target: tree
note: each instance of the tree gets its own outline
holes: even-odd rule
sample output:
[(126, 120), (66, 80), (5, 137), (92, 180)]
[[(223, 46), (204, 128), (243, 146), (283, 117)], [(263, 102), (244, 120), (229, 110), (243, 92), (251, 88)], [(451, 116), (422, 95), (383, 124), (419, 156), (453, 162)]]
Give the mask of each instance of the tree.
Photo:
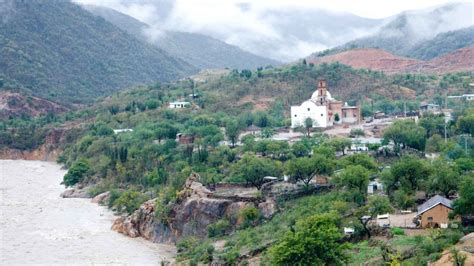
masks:
[(444, 116), (434, 115), (430, 114), (432, 115), (424, 115), (419, 121), (419, 125), (424, 128), (425, 128), (426, 132), (426, 137), (428, 138), (435, 134), (440, 134), (440, 135), (444, 134), (444, 123), (445, 125)]
[(276, 131), (273, 128), (269, 127), (264, 127), (266, 128), (262, 128), (261, 133), (262, 134), (260, 134), (262, 138), (271, 138), (274, 134), (275, 136)]
[(430, 178), (428, 182), (428, 188), (430, 192), (435, 193), (440, 193), (447, 197), (453, 192), (457, 191), (459, 179), (459, 175), (444, 159), (440, 159), (433, 163), (434, 169), (433, 173)]
[(63, 181), (64, 185), (68, 186), (72, 186), (81, 181), (82, 181), (86, 174), (90, 169), (90, 166), (86, 159), (81, 159), (77, 161), (69, 168), (69, 169), (65, 176), (64, 175)]
[(454, 214), (461, 215), (474, 215), (474, 175), (470, 175), (465, 177), (461, 183), (459, 191), (460, 197), (456, 200), (453, 203)]
[(320, 155), (316, 155), (311, 158), (307, 157), (297, 158), (292, 160), (287, 163), (286, 168), (286, 172), (291, 176), (297, 181), (302, 181), (307, 186), (315, 175), (323, 175), (331, 174), (333, 170), (333, 165), (331, 161), (327, 158)]
[(233, 167), (233, 174), (236, 178), (238, 180), (242, 181), (255, 187), (260, 190), (265, 181), (263, 177), (270, 176), (280, 176), (280, 165), (276, 162), (270, 159), (266, 158), (259, 158), (254, 155), (250, 154), (245, 154)]
[(425, 129), (417, 125), (414, 121), (410, 120), (400, 120), (395, 122), (384, 131), (384, 137), (385, 141), (392, 141), (397, 148), (404, 148), (409, 147), (423, 151), (425, 148)]
[(474, 137), (474, 114), (472, 113), (469, 114), (461, 117), (460, 117), (457, 122), (457, 126), (460, 131), (464, 133), (469, 134), (473, 137)]
[(377, 215), (388, 213), (392, 213), (394, 209), (393, 208), (388, 198), (383, 196), (379, 196), (375, 195), (376, 196), (371, 196), (368, 200), (368, 211), (371, 216), (374, 217)]
[(391, 168), (391, 175), (395, 178), (391, 181), (394, 183), (400, 183), (401, 187), (405, 188), (407, 191), (411, 191), (413, 192), (419, 189), (423, 182), (427, 181), (432, 171), (431, 167), (424, 161), (416, 157), (412, 156), (404, 156), (398, 161), (393, 164)]
[(294, 232), (289, 232), (276, 244), (270, 248), (269, 252), (273, 265), (343, 265), (347, 263), (348, 259), (346, 252), (348, 248), (347, 244), (341, 244), (341, 240), (343, 236), (338, 226), (339, 216), (333, 213), (316, 215), (297, 222)]
[(362, 153), (359, 153), (347, 156), (337, 162), (343, 167), (346, 167), (350, 165), (360, 165), (371, 171), (376, 171), (378, 170), (378, 166), (373, 157), (369, 156), (368, 154)]
[(349, 139), (345, 138), (334, 138), (329, 141), (329, 145), (333, 147), (334, 147), (335, 150), (338, 151), (342, 152), (343, 156), (345, 153), (345, 149), (350, 147), (352, 143), (353, 142)]
[(225, 132), (228, 138), (231, 142), (232, 143), (232, 147), (235, 147), (235, 144), (237, 140), (239, 133), (239, 128), (238, 124), (236, 120), (228, 120), (226, 123), (226, 125)]
[(360, 204), (364, 202), (367, 191), (367, 187), (369, 182), (369, 171), (365, 167), (358, 165), (351, 165), (346, 167), (341, 174), (336, 182), (338, 182), (340, 186), (346, 187), (349, 192), (353, 193), (352, 196), (353, 200)]
[(313, 119), (312, 119), (309, 117), (305, 119), (304, 124), (306, 130), (306, 134), (309, 138), (310, 135), (310, 131), (313, 126)]

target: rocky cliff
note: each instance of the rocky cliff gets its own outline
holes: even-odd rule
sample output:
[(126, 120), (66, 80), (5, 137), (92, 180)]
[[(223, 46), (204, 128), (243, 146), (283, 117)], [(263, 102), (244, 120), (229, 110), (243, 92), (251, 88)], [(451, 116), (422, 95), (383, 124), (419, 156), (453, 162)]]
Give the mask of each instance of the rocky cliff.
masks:
[(236, 218), (240, 210), (245, 207), (252, 206), (257, 207), (265, 218), (270, 218), (276, 211), (276, 204), (274, 200), (270, 198), (254, 197), (242, 197), (218, 195), (201, 184), (197, 174), (192, 174), (188, 179), (181, 193), (181, 198), (172, 207), (169, 217), (167, 217), (166, 222), (155, 216), (155, 200), (151, 200), (146, 202), (130, 216), (118, 218), (113, 224), (112, 229), (131, 237), (142, 237), (154, 242), (169, 243), (173, 243), (182, 238), (188, 236), (207, 237), (207, 227), (211, 224), (225, 217), (229, 218), (234, 217), (230, 222), (236, 227), (239, 222)]

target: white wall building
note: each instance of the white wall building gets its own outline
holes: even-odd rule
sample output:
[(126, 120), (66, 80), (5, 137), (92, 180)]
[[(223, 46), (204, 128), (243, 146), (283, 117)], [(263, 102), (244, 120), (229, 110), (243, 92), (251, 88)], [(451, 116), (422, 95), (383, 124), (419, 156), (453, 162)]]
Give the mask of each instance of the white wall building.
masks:
[(178, 101), (174, 102), (170, 102), (169, 104), (169, 108), (174, 109), (179, 109), (184, 108), (191, 105), (190, 102), (182, 101)]
[(301, 105), (295, 106), (291, 106), (291, 128), (304, 127), (307, 119), (310, 118), (312, 121), (312, 127), (317, 127), (326, 128), (335, 124), (346, 123), (352, 124), (353, 123), (358, 123), (360, 119), (360, 108), (357, 106), (348, 106), (347, 103), (343, 106), (342, 102), (334, 99), (326, 88), (326, 82), (323, 80), (319, 80), (316, 91), (314, 91), (310, 99), (305, 101)]

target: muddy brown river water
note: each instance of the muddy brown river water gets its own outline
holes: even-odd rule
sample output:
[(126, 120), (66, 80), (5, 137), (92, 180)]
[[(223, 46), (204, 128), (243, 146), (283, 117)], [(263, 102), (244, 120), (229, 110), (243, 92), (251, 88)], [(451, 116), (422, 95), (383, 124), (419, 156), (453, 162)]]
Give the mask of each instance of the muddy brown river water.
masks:
[(170, 261), (176, 252), (172, 246), (156, 244), (137, 238), (133, 239), (115, 232), (110, 229), (115, 216), (104, 207), (91, 203), (89, 199), (65, 199), (58, 197), (64, 188), (60, 183), (65, 172), (59, 165), (49, 162), (13, 160), (0, 160), (0, 265), (23, 265), (27, 264), (48, 265), (160, 265), (162, 261)]

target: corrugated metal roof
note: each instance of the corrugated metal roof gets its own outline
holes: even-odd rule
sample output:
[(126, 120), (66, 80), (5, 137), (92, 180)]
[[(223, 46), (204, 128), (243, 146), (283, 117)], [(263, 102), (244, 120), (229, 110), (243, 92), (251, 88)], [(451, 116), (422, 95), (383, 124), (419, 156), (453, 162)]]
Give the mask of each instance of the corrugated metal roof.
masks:
[(427, 201), (419, 206), (418, 209), (417, 215), (419, 215), (434, 207), (439, 204), (441, 204), (449, 208), (451, 208), (452, 201), (442, 196), (438, 195), (435, 196), (431, 198)]

